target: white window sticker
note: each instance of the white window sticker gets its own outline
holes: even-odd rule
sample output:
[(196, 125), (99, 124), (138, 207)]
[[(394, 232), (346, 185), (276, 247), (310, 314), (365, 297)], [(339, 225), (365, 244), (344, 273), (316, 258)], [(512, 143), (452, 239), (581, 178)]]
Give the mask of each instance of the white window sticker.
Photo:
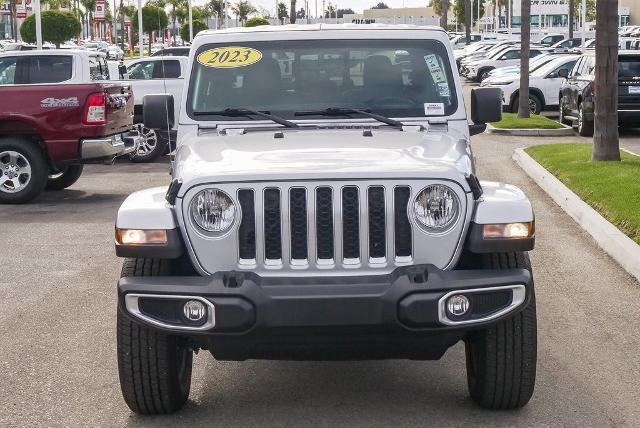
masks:
[(426, 116), (441, 116), (445, 114), (445, 110), (444, 105), (443, 103), (424, 103), (424, 111)]
[(435, 83), (447, 82), (445, 74), (439, 60), (437, 56), (433, 54), (424, 56), (424, 58), (426, 63), (429, 71)]

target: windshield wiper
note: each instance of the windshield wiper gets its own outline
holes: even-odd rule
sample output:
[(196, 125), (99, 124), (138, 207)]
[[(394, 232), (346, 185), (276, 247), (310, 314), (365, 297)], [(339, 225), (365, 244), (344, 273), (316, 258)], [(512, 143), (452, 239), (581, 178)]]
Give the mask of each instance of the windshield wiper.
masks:
[(265, 118), (282, 125), (291, 128), (299, 128), (300, 126), (295, 123), (282, 118), (278, 116), (273, 115), (268, 112), (239, 108), (228, 108), (220, 111), (198, 111), (194, 112), (194, 116), (218, 115), (223, 116), (234, 117), (247, 116), (245, 117), (257, 116)]
[(330, 107), (322, 110), (308, 111), (301, 111), (294, 114), (296, 116), (310, 116), (314, 115), (331, 116), (347, 116), (350, 114), (361, 114), (374, 119), (378, 121), (402, 130), (404, 125), (402, 122), (377, 114), (373, 113), (369, 110), (365, 110), (353, 108)]

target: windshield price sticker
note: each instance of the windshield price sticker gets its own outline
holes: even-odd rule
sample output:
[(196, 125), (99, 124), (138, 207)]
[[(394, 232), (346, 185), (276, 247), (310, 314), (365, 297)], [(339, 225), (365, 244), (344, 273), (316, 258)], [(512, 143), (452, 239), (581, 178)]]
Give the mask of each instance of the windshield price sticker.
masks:
[(449, 97), (450, 95), (449, 85), (448, 84), (447, 79), (437, 56), (433, 54), (424, 56), (429, 72), (437, 86), (438, 94), (442, 97)]
[(232, 46), (230, 47), (224, 47), (207, 50), (201, 53), (197, 57), (198, 63), (206, 67), (219, 68), (233, 68), (246, 66), (254, 64), (261, 60), (262, 56), (261, 52), (253, 48), (245, 47)]

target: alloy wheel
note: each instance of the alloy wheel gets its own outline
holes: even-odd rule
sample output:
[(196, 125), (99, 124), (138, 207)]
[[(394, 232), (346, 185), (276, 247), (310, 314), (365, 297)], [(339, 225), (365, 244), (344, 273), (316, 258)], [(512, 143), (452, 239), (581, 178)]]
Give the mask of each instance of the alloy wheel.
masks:
[(0, 191), (8, 193), (16, 193), (21, 191), (28, 185), (31, 180), (31, 165), (25, 156), (18, 152), (9, 150), (7, 151), (0, 152)]
[(156, 147), (158, 142), (158, 138), (155, 130), (145, 127), (143, 124), (139, 123), (134, 125), (133, 131), (137, 136), (143, 138), (139, 145), (134, 155), (135, 156), (146, 156), (150, 154)]

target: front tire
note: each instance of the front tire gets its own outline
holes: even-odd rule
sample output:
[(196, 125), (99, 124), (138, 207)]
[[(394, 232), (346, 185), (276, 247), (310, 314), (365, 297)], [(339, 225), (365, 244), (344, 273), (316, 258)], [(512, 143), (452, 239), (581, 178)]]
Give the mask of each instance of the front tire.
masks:
[(62, 190), (67, 188), (74, 184), (80, 177), (83, 171), (83, 164), (77, 164), (75, 165), (70, 165), (65, 167), (61, 170), (49, 175), (47, 180), (46, 189), (54, 191)]
[(488, 78), (490, 73), (493, 69), (492, 68), (490, 69), (485, 69), (481, 71), (478, 75), (478, 82), (481, 83), (486, 79)]
[[(465, 341), (466, 349), (467, 375), (469, 392), (473, 400), (482, 407), (488, 409), (513, 409), (525, 406), (533, 395), (535, 383), (537, 354), (537, 331), (535, 295), (532, 281), (530, 302), (526, 308), (517, 314), (486, 329), (474, 332)], [(523, 268), (531, 271), (530, 262), (527, 253), (497, 253), (486, 255), (482, 262), (484, 269), (500, 269)]]
[[(165, 414), (172, 413), (182, 408), (186, 402), (190, 392), (193, 352), (181, 337), (163, 333), (131, 319), (119, 305), (117, 313), (117, 349), (119, 376), (123, 398), (133, 412), (141, 414)], [(172, 267), (169, 260), (151, 259), (126, 259), (123, 265), (122, 276), (151, 276), (168, 275)]]

